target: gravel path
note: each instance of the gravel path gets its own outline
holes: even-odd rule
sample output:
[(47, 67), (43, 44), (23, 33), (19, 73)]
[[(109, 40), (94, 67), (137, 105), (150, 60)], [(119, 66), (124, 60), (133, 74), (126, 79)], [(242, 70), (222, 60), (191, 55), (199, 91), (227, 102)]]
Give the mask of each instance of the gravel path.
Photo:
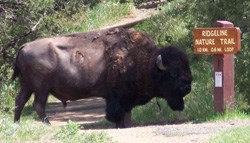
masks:
[(137, 9), (133, 8), (131, 13), (127, 16), (120, 20), (120, 21), (108, 26), (101, 28), (104, 29), (116, 27), (130, 27), (134, 25), (134, 24), (142, 21), (148, 18), (153, 15), (157, 12), (155, 9)]
[(214, 122), (198, 123), (197, 124), (193, 123), (171, 124), (149, 126), (135, 127), (124, 129), (113, 129), (113, 126), (111, 125), (104, 126), (96, 123), (104, 118), (105, 114), (105, 104), (103, 99), (99, 98), (91, 98), (78, 101), (70, 102), (69, 101), (68, 106), (65, 110), (62, 106), (60, 102), (53, 103), (49, 103), (47, 110), (48, 115), (50, 116), (50, 120), (53, 126), (58, 126), (65, 125), (69, 119), (78, 122), (83, 127), (82, 132), (96, 132), (103, 131), (108, 133), (113, 139), (119, 143), (206, 143), (209, 137), (219, 132), (230, 128), (246, 126), (250, 126), (250, 120), (238, 120)]
[[(214, 135), (219, 132), (227, 129), (237, 127), (250, 126), (250, 121), (248, 120), (232, 120), (234, 121), (218, 122), (204, 123), (196, 124), (190, 123), (174, 125), (170, 125), (152, 126), (137, 127), (125, 129), (114, 129), (96, 130), (93, 131), (106, 131), (113, 139), (119, 143), (174, 143), (204, 143), (208, 142), (208, 138), (213, 135)], [(94, 130), (88, 130), (91, 132)]]

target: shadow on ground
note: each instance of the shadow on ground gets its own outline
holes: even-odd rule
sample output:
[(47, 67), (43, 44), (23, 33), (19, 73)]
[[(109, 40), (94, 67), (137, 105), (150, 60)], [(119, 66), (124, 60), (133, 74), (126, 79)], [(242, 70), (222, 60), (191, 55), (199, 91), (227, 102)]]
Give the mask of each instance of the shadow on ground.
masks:
[[(48, 103), (47, 105), (46, 112), (52, 125), (57, 126), (66, 125), (69, 120), (74, 121), (80, 124), (82, 129), (108, 129), (113, 128), (116, 126), (115, 125), (105, 119), (105, 100), (101, 98), (87, 98), (89, 99), (84, 99), (76, 101), (68, 102), (66, 107), (65, 109), (60, 101)], [(136, 127), (154, 125), (178, 124), (180, 124), (186, 121), (165, 121), (163, 122), (155, 122), (142, 124), (138, 123), (134, 123), (133, 122), (132, 127)]]
[[(58, 101), (52, 102), (47, 103), (46, 109), (46, 113), (53, 127), (54, 126), (59, 126), (66, 125), (69, 120), (74, 121), (81, 125), (81, 129), (85, 130), (88, 129), (111, 129), (115, 128), (115, 125), (105, 119), (105, 100), (101, 98), (95, 98), (90, 98), (74, 101), (67, 102), (67, 106), (68, 107), (64, 108), (62, 102)], [(171, 121), (144, 123), (132, 123), (132, 127), (139, 127), (155, 125), (164, 125), (168, 124), (170, 125), (177, 124), (181, 124), (187, 121), (178, 121), (174, 120), (176, 121)], [(26, 106), (25, 108), (22, 116), (29, 117), (33, 114), (32, 118), (40, 122), (40, 120), (37, 115), (32, 106)]]

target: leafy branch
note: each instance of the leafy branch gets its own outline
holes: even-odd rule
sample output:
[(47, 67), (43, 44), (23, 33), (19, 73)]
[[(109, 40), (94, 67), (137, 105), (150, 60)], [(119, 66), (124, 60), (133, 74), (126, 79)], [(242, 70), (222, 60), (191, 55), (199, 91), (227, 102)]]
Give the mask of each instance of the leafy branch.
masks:
[(2, 47), (1, 46), (0, 51), (3, 55), (3, 60), (5, 61), (7, 59), (13, 59), (13, 57), (8, 55), (9, 54), (5, 51), (10, 47), (13, 47), (20, 41), (35, 31), (36, 31), (38, 25), (39, 25), (46, 14), (46, 10), (44, 13), (36, 23), (35, 25), (28, 30), (22, 34), (15, 37), (10, 41)]

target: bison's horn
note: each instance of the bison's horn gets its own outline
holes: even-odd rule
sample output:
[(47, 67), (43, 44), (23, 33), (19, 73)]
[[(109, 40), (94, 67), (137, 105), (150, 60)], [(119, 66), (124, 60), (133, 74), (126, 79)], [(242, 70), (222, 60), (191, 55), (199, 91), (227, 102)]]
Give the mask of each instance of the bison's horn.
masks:
[(163, 65), (162, 60), (162, 56), (160, 55), (158, 55), (156, 62), (157, 67), (161, 70), (166, 70), (167, 68), (167, 67)]

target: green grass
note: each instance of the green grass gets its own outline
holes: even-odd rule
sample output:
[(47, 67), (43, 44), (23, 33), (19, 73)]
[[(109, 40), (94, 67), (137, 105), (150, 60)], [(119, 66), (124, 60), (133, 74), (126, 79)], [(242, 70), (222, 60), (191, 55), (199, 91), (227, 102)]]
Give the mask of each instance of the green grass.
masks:
[(246, 126), (248, 127), (241, 127), (229, 129), (225, 131), (223, 131), (209, 138), (209, 143), (249, 143), (250, 139), (250, 126)]
[[(168, 106), (165, 100), (161, 99), (157, 99), (154, 98), (154, 99), (145, 105), (141, 106), (138, 106), (132, 110), (132, 122), (136, 124), (151, 124), (162, 122), (171, 122), (175, 120), (179, 117), (180, 117), (182, 113), (178, 112), (173, 112)], [(158, 100), (158, 101), (160, 105), (160, 109), (158, 106), (156, 102), (156, 100)]]
[(110, 138), (106, 132), (90, 132), (92, 133), (84, 132), (80, 132), (80, 125), (74, 122), (70, 121), (64, 126), (58, 127), (54, 127), (39, 123), (37, 123), (31, 120), (26, 120), (18, 124), (14, 123), (13, 122), (9, 117), (4, 116), (4, 117), (0, 116), (0, 142), (16, 143), (17, 142), (26, 142), (30, 141), (35, 142), (48, 142), (77, 143), (81, 142), (92, 143), (110, 143), (114, 142), (111, 137)]
[(111, 143), (113, 142), (111, 138), (110, 138), (106, 132), (102, 132), (88, 133), (80, 133), (79, 135), (78, 131), (80, 130), (80, 125), (74, 122), (70, 121), (69, 121), (67, 125), (60, 127), (59, 131), (53, 136), (53, 139), (60, 141), (64, 143), (74, 142), (79, 143), (79, 142), (94, 143)]
[(88, 9), (90, 10), (80, 12), (72, 16), (74, 20), (73, 22), (71, 21), (69, 22), (66, 18), (65, 23), (68, 28), (66, 31), (66, 33), (70, 33), (79, 32), (88, 31), (101, 28), (102, 27), (103, 27), (114, 24), (114, 23), (130, 13), (131, 13), (132, 8), (132, 4), (130, 3), (122, 3), (124, 4), (108, 2), (104, 4), (99, 4), (92, 9)]
[(243, 111), (236, 109), (232, 111), (233, 110), (225, 109), (227, 110), (223, 113), (217, 113), (212, 116), (209, 120), (210, 121), (222, 121), (237, 120), (250, 120), (250, 115), (247, 113)]
[[(136, 107), (132, 112), (132, 119), (133, 123), (138, 124), (165, 123), (171, 123), (188, 122), (192, 122), (196, 123), (207, 122), (226, 121), (235, 120), (250, 120), (250, 116), (249, 114), (237, 109), (233, 110), (231, 110), (227, 109), (224, 113), (215, 113), (212, 109), (213, 107), (206, 109), (199, 109), (199, 106), (194, 104), (195, 103), (187, 103), (186, 105), (186, 109), (183, 110), (185, 111), (180, 112), (172, 111), (168, 106), (165, 100), (161, 99), (160, 98), (159, 102), (161, 106), (161, 110), (160, 110), (155, 102), (155, 98), (154, 100), (145, 105)], [(189, 106), (195, 106), (190, 108)], [(185, 100), (189, 100), (191, 99), (187, 99)], [(201, 105), (200, 108), (202, 107)]]
[(1, 129), (0, 136), (0, 142), (14, 142), (33, 141), (39, 141), (44, 136), (46, 136), (46, 134), (52, 131), (52, 130), (53, 129), (48, 126), (41, 124), (43, 125), (38, 125), (31, 123), (34, 121), (27, 120), (24, 122), (19, 123), (21, 124), (17, 124), (13, 123), (13, 121), (7, 117), (1, 117), (0, 122), (0, 131)]

